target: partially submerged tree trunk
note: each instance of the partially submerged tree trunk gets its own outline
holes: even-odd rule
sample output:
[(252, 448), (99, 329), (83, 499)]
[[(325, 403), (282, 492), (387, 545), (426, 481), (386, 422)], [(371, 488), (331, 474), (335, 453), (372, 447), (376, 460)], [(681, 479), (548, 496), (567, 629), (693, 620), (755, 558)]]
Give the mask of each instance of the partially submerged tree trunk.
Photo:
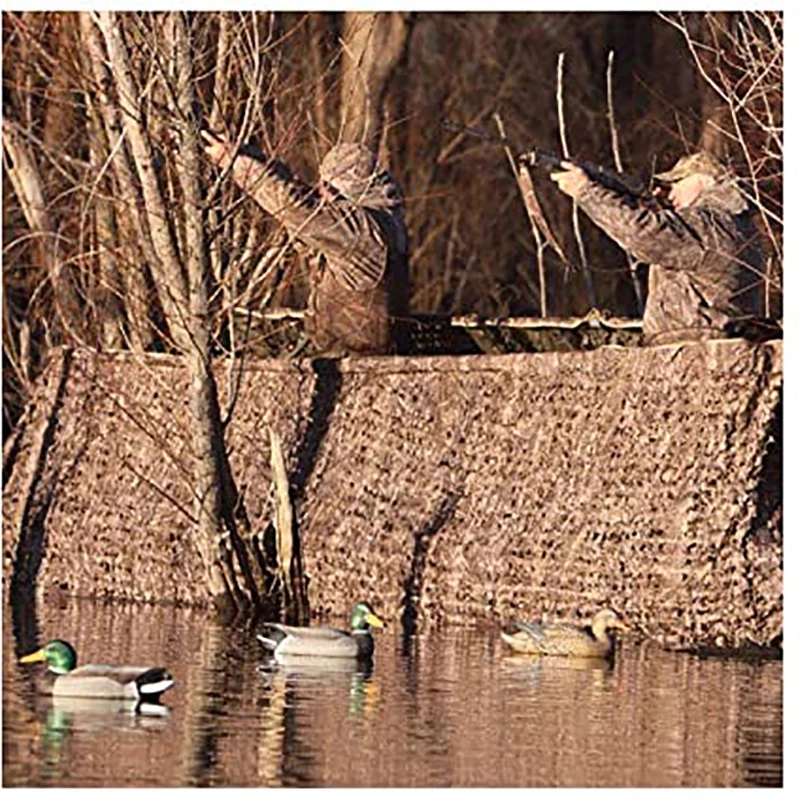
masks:
[[(224, 488), (228, 472), (224, 467), (225, 451), (218, 399), (210, 362), (209, 307), (207, 287), (209, 261), (202, 220), (203, 202), (199, 183), (200, 159), (197, 125), (193, 109), (192, 70), (189, 39), (182, 14), (172, 15), (169, 28), (172, 39), (169, 43), (177, 68), (177, 125), (180, 144), (178, 173), (183, 194), (185, 225), (184, 265), (187, 273), (186, 332), (191, 343), (185, 355), (190, 376), (190, 399), (194, 465), (194, 487), (198, 545), (204, 561), (212, 594), (217, 598), (228, 595), (241, 604), (245, 599), (257, 601), (245, 556), (242, 582), (232, 568), (233, 559), (224, 556), (225, 498)], [(235, 541), (239, 536), (233, 526), (228, 538)]]
[[(96, 82), (107, 90), (98, 101), (98, 117), (108, 138), (121, 127), (122, 134), (108, 156), (131, 213), (134, 205), (141, 211), (130, 216), (145, 241), (143, 249), (152, 270), (155, 291), (163, 314), (161, 335), (184, 356), (190, 377), (191, 479), (198, 549), (206, 569), (209, 591), (218, 603), (230, 602), (237, 607), (256, 605), (267, 600), (268, 581), (253, 550), (239, 534), (238, 525), (247, 526), (247, 515), (242, 510), (228, 462), (216, 384), (211, 370), (213, 314), (209, 298), (210, 272), (209, 246), (204, 225), (205, 202), (201, 185), (203, 166), (200, 151), (192, 40), (185, 14), (156, 15), (145, 33), (129, 17), (101, 11), (92, 18), (103, 36), (101, 43), (86, 18), (82, 19), (83, 39), (92, 49)], [(168, 141), (155, 143), (153, 121), (148, 122), (148, 106), (153, 94), (166, 98)], [(150, 65), (136, 63), (131, 40), (148, 34)], [(104, 43), (110, 74), (106, 76), (99, 61)], [(148, 92), (141, 84), (141, 74), (153, 81)]]

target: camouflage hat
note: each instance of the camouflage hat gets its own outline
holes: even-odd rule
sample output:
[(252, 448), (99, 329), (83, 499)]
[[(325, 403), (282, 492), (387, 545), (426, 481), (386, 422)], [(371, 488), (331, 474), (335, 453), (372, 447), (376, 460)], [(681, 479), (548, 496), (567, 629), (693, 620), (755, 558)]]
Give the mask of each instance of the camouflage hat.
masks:
[(723, 177), (727, 172), (724, 166), (706, 151), (701, 151), (680, 158), (674, 166), (668, 171), (654, 175), (655, 179), (665, 182), (676, 182), (693, 175), (707, 175), (717, 179)]
[(402, 203), (402, 196), (399, 186), (387, 171), (381, 168), (371, 150), (364, 145), (353, 143), (336, 145), (325, 156), (320, 166), (320, 178), (349, 199), (365, 207), (389, 208)]

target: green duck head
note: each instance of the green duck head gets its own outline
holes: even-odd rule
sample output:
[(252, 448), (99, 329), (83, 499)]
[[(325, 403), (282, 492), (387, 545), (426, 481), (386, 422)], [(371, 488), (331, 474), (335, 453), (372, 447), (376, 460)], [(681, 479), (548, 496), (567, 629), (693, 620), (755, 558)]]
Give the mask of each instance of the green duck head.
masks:
[(360, 602), (354, 606), (351, 618), (351, 626), (354, 631), (364, 631), (371, 627), (381, 628), (384, 627), (383, 621), (377, 616), (369, 603), (365, 602)]
[(77, 666), (77, 655), (75, 650), (68, 642), (58, 639), (53, 639), (38, 651), (21, 658), (19, 663), (31, 663), (45, 661), (51, 671), (59, 675), (71, 672)]

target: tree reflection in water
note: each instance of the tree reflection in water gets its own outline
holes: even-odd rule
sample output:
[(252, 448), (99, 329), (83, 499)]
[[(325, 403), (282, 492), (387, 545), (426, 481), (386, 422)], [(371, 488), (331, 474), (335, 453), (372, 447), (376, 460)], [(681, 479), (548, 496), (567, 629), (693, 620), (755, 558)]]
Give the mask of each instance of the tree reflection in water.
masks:
[(46, 636), (56, 632), (73, 641), (87, 659), (166, 664), (176, 679), (163, 716), (133, 715), (129, 709), (68, 707), (34, 695), (32, 684), (16, 662), (14, 637), (4, 637), (4, 784), (14, 786), (713, 786), (774, 785), (782, 783), (782, 663), (698, 657), (623, 640), (614, 664), (508, 654), (496, 630), (437, 629), (403, 637), (399, 624), (381, 633), (373, 665), (365, 667), (350, 663), (270, 663), (247, 621), (223, 621), (201, 610), (69, 602), (62, 607), (42, 605), (36, 629)]

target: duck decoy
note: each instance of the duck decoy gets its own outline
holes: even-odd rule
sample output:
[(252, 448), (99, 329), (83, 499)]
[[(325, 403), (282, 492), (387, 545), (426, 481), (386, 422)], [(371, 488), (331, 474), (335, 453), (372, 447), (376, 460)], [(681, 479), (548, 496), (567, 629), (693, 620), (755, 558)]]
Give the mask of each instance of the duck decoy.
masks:
[(68, 642), (54, 638), (38, 651), (21, 658), (20, 663), (26, 664), (45, 661), (49, 670), (37, 686), (38, 691), (57, 697), (71, 697), (134, 700), (138, 701), (157, 702), (160, 695), (175, 683), (167, 669), (159, 667), (151, 667), (120, 665), (89, 664), (78, 667), (76, 650)]
[(354, 606), (351, 617), (351, 631), (327, 627), (297, 627), (276, 623), (269, 623), (266, 627), (264, 634), (257, 634), (257, 638), (276, 656), (310, 656), (328, 658), (370, 659), (374, 650), (374, 644), (370, 629), (384, 627), (383, 621), (377, 616), (369, 603), (361, 602)]
[(501, 638), (516, 652), (538, 655), (565, 656), (585, 658), (609, 658), (614, 652), (614, 639), (609, 634), (609, 630), (630, 631), (612, 609), (603, 609), (593, 617), (590, 624), (584, 627), (562, 623), (548, 623), (514, 622), (518, 632), (511, 634), (501, 631)]

